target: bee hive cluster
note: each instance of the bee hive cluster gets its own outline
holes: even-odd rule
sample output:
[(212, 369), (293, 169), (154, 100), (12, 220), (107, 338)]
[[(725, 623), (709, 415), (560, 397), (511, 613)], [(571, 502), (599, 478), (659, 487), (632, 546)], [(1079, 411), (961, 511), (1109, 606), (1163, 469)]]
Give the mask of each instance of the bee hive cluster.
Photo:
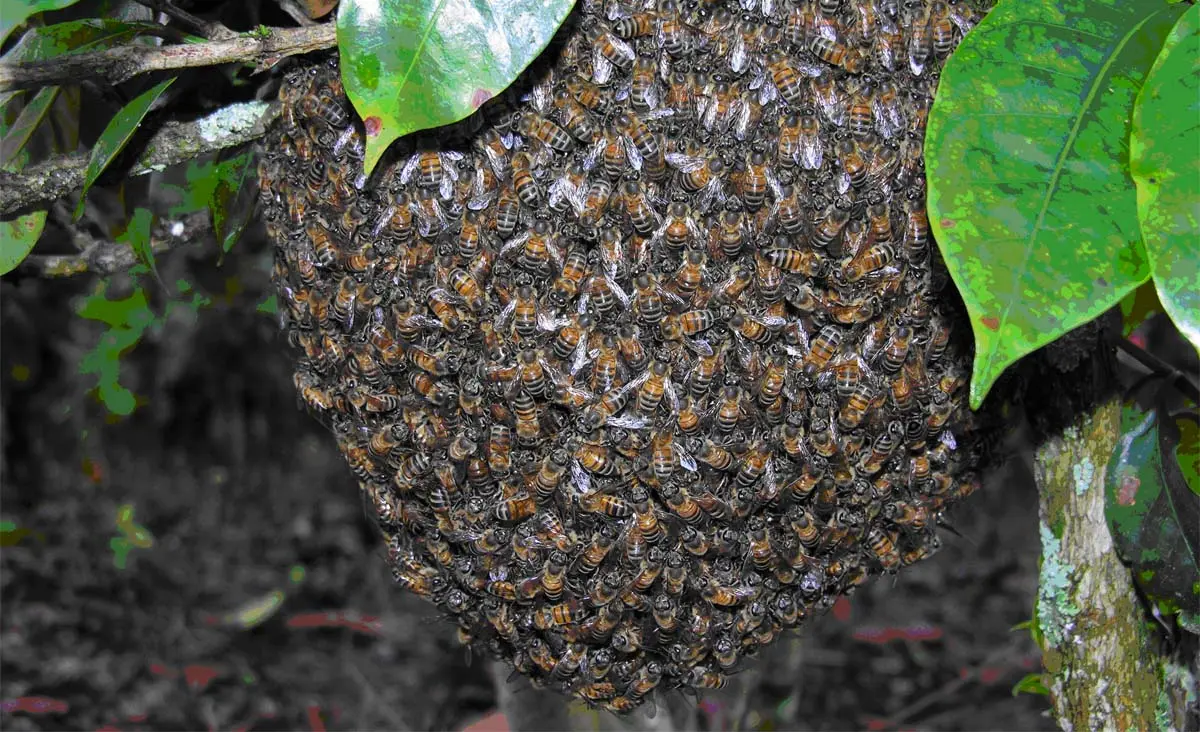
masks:
[(968, 355), (926, 221), (922, 140), (939, 68), (978, 14), (963, 2), (875, 0), (652, 0), (647, 4), (582, 2), (541, 61), (519, 83), (458, 126), (400, 140), (369, 181), (362, 175), (363, 131), (346, 100), (334, 62), (290, 73), (282, 89), (283, 122), (267, 144), (260, 172), (266, 224), (277, 245), (276, 276), (289, 339), (299, 352), (295, 383), (309, 410), (331, 428), (389, 538), (390, 561), (400, 585), (431, 600), (457, 621), (464, 641), (478, 643), (531, 679), (615, 711), (633, 710), (655, 688), (716, 688), (760, 648), (877, 573), (893, 572), (934, 552), (939, 512), (974, 489), (976, 430), (965, 404)]

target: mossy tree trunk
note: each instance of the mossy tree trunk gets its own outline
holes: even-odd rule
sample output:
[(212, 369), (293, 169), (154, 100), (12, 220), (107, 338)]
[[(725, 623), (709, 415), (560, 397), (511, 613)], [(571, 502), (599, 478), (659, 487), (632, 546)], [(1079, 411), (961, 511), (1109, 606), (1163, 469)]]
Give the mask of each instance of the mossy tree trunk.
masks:
[(1036, 621), (1041, 638), (1045, 676), (1057, 722), (1065, 729), (1184, 729), (1188, 680), (1171, 671), (1171, 662), (1159, 653), (1159, 641), (1148, 623), (1149, 616), (1135, 589), (1129, 569), (1119, 560), (1104, 516), (1105, 472), (1119, 435), (1120, 403), (1114, 400), (1105, 403), (1041, 446), (1036, 455), (1035, 470), (1039, 491), (1042, 552)]

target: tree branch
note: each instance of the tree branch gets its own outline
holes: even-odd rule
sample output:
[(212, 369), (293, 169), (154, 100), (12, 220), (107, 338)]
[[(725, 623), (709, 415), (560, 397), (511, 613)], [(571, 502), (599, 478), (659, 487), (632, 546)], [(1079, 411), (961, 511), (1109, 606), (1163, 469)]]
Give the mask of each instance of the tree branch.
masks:
[(219, 22), (209, 22), (195, 16), (165, 0), (135, 0), (139, 4), (162, 13), (191, 28), (210, 40), (228, 40), (238, 35)]
[[(94, 239), (81, 234), (76, 238), (83, 241), (83, 251), (73, 255), (29, 255), (20, 265), (20, 269), (42, 277), (67, 277), (87, 273), (108, 276), (132, 267), (138, 262), (133, 249), (127, 244)], [(213, 234), (208, 212), (201, 211), (188, 214), (178, 219), (160, 221), (151, 236), (151, 247), (156, 255), (210, 240)]]
[[(156, 171), (216, 151), (241, 145), (261, 137), (280, 113), (279, 103), (245, 102), (228, 106), (199, 119), (187, 122), (168, 122), (151, 138), (142, 154), (127, 173), (130, 177)], [(6, 216), (64, 196), (82, 187), (89, 158), (88, 152), (49, 159), (15, 173), (0, 170), (0, 216)]]
[(228, 40), (156, 47), (129, 45), (101, 51), (63, 56), (47, 61), (20, 63), (0, 63), (0, 91), (36, 88), (43, 86), (78, 83), (84, 80), (96, 80), (115, 85), (137, 75), (151, 72), (238, 62), (254, 62), (260, 71), (273, 65), (285, 57), (333, 47), (336, 43), (335, 25), (328, 23), (298, 28), (273, 28), (261, 34), (249, 33)]

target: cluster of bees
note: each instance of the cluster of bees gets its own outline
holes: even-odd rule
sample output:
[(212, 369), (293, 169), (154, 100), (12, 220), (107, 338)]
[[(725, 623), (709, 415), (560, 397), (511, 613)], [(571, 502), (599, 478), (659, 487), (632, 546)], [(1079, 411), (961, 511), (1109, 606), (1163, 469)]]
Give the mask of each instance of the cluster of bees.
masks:
[(288, 338), (299, 353), (295, 386), (310, 411), (330, 427), (389, 538), (389, 558), (399, 585), (434, 602), (458, 624), (464, 641), (480, 645), (538, 683), (620, 713), (638, 707), (655, 689), (713, 689), (774, 639), (876, 574), (894, 572), (936, 551), (941, 511), (975, 489), (977, 431), (966, 405), (968, 348), (926, 220), (922, 139), (941, 64), (979, 15), (962, 0), (651, 0), (636, 4), (583, 0), (541, 59), (511, 88), (459, 125), (399, 140), (369, 180), (363, 173), (364, 131), (346, 99), (335, 61), (291, 72), (281, 90), (284, 120), (266, 146), (260, 170), (264, 219), (277, 247), (275, 274)]

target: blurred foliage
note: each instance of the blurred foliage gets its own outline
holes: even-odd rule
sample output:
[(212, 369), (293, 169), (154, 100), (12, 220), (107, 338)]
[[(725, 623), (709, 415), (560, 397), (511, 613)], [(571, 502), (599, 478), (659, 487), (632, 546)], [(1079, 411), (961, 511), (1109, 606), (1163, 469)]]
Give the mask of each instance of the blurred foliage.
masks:
[(1196, 415), (1190, 412), (1172, 417), (1163, 404), (1146, 411), (1131, 402), (1123, 407), (1121, 418), (1121, 438), (1107, 468), (1105, 513), (1118, 552), (1131, 568), (1135, 580), (1144, 593), (1166, 613), (1184, 612), (1183, 621), (1200, 613), (1200, 495), (1200, 483), (1195, 466), (1197, 460)]

